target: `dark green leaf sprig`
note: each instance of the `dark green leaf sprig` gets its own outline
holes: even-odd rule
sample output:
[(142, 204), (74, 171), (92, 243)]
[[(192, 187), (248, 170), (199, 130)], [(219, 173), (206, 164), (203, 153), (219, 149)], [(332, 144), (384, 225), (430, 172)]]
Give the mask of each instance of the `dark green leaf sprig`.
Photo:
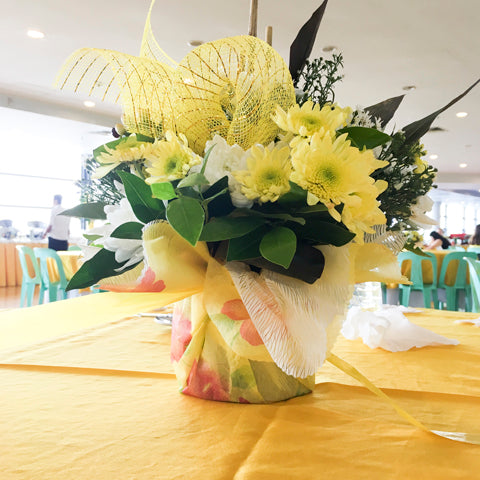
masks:
[(428, 164), (417, 169), (416, 161), (426, 153), (418, 140), (412, 143), (406, 143), (404, 132), (400, 131), (392, 135), (392, 141), (383, 148), (379, 156), (380, 159), (389, 161), (389, 165), (373, 173), (371, 177), (388, 181), (388, 187), (378, 198), (381, 203), (381, 208), (387, 217), (387, 228), (391, 230), (406, 230), (418, 228), (408, 221), (412, 214), (411, 209), (419, 196), (426, 195), (431, 189), (436, 187), (434, 183), (437, 169)]

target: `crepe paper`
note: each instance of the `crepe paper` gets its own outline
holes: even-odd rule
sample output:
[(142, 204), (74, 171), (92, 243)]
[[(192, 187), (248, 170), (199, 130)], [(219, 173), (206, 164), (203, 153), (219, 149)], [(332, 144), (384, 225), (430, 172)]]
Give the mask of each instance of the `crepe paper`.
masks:
[(351, 365), (330, 352), (327, 361), (361, 383), (366, 388), (392, 406), (402, 418), (419, 429), (432, 434), (458, 442), (480, 445), (480, 434), (474, 433), (453, 432), (434, 430), (430, 429), (414, 417), (407, 412), (396, 402), (375, 385), (356, 369)]
[(383, 308), (373, 311), (363, 310), (358, 307), (351, 307), (348, 313), (346, 320), (343, 325), (342, 330), (344, 337), (350, 340), (361, 338), (366, 345), (371, 348), (381, 348), (385, 350), (393, 352), (404, 351), (414, 348), (421, 348), (427, 346), (450, 345), (458, 345), (458, 340), (449, 339), (412, 323), (405, 317), (400, 309), (393, 307)]

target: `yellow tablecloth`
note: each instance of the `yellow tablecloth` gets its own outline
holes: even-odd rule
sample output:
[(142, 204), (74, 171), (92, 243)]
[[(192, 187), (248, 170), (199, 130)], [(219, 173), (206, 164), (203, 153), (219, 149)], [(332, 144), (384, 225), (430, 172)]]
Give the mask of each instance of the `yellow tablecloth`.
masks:
[[(350, 479), (474, 479), (480, 470), (480, 447), (454, 442), (425, 433), (406, 423), (386, 404), (332, 366), (326, 366), (318, 375), (318, 383), (313, 394), (272, 405), (244, 405), (212, 402), (179, 395), (169, 362), (169, 328), (155, 324), (151, 319), (121, 319), (125, 315), (154, 306), (154, 294), (99, 294), (22, 310), (29, 315), (24, 318), (17, 310), (0, 314), (0, 338), (4, 343), (0, 356), (0, 410), (2, 418), (0, 433), (0, 479), (181, 479), (236, 480), (341, 478)], [(461, 342), (459, 346), (432, 347), (399, 353), (371, 350), (360, 342), (339, 339), (333, 352), (355, 366), (410, 412), (428, 425), (441, 430), (480, 432), (480, 328), (452, 323), (457, 318), (474, 318), (476, 315), (429, 311), (409, 316), (411, 320)], [(24, 332), (30, 326), (29, 337), (22, 341), (12, 326), (19, 321), (18, 329)]]
[[(81, 265), (82, 251), (58, 251), (57, 253), (62, 263), (64, 269), (65, 275), (67, 280), (70, 280), (73, 276), (79, 269)], [(56, 264), (53, 260), (49, 259), (48, 264), (49, 276), (52, 281), (57, 281), (59, 277), (58, 270)]]

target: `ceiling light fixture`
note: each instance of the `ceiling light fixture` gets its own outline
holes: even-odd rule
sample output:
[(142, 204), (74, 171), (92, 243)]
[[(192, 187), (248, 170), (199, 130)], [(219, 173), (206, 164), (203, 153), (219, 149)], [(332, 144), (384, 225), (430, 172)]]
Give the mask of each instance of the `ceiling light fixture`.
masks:
[(202, 45), (204, 42), (200, 40), (191, 40), (186, 43), (190, 46), (195, 47)]
[(327, 53), (330, 52), (338, 50), (338, 47), (333, 45), (328, 45), (324, 47), (323, 46), (322, 51)]
[(460, 163), (459, 166), (461, 168), (465, 168), (467, 167), (467, 163)]
[(466, 112), (457, 112), (456, 115), (458, 118), (463, 118), (467, 116), (469, 114)]
[(36, 39), (41, 39), (45, 37), (44, 33), (40, 31), (31, 29), (27, 31), (27, 35), (31, 38)]
[(401, 88), (405, 91), (412, 91), (416, 89), (416, 86), (414, 85), (408, 85)]
[(434, 160), (438, 159), (438, 155), (437, 154), (433, 154), (428, 157), (432, 160)]
[(91, 108), (95, 107), (96, 103), (90, 100), (85, 100), (83, 103), (85, 107)]

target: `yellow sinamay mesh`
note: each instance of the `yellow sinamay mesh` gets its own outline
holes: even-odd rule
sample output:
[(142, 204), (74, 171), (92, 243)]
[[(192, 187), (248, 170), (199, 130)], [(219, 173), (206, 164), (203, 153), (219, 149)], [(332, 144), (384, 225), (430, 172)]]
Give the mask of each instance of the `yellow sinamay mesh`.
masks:
[(158, 45), (151, 31), (149, 14), (145, 29), (140, 58), (109, 50), (86, 48), (74, 52), (64, 65), (57, 78), (56, 85), (60, 88), (67, 88), (108, 101), (121, 103), (123, 108), (123, 122), (129, 132), (140, 133), (157, 138), (170, 129), (185, 134), (191, 147), (198, 153), (202, 153), (206, 142), (216, 133), (224, 137), (230, 145), (236, 143), (245, 149), (256, 143), (267, 144), (275, 138), (279, 129), (270, 118), (277, 104), (286, 109), (295, 102), (294, 89), (288, 67), (278, 53), (266, 43), (252, 36), (240, 36), (223, 39), (208, 43), (194, 49), (177, 65)]

